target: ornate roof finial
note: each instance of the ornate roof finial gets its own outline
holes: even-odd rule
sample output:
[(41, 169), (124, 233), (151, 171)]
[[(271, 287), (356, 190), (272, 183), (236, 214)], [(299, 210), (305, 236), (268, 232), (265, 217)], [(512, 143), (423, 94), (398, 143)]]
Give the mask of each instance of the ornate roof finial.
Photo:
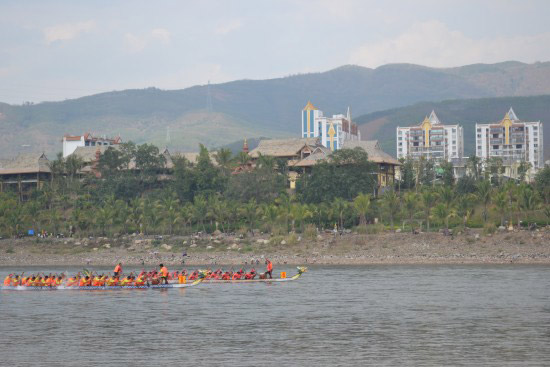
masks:
[(246, 153), (250, 152), (249, 151), (248, 142), (247, 144), (247, 140), (245, 137), (244, 139), (242, 151)]

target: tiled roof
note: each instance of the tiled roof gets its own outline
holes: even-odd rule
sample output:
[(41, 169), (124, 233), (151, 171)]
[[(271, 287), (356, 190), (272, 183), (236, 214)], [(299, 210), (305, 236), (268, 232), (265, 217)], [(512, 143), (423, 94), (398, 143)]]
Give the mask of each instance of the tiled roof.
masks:
[(0, 174), (38, 173), (41, 172), (51, 172), (49, 166), (49, 161), (46, 156), (42, 153), (23, 153), (12, 159), (4, 159), (0, 160)]

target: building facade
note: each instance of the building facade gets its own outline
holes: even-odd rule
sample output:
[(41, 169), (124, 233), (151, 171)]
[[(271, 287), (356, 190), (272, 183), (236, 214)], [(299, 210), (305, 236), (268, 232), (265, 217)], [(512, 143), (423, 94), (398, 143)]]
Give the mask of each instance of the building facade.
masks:
[(345, 141), (349, 141), (360, 140), (360, 133), (358, 127), (351, 120), (351, 114), (349, 106), (346, 115), (340, 114), (329, 117), (324, 116), (322, 111), (318, 109), (309, 101), (302, 111), (302, 138), (319, 138), (322, 145), (334, 151), (342, 148)]
[(28, 200), (33, 190), (42, 188), (43, 183), (51, 180), (51, 171), (49, 165), (49, 161), (43, 153), (24, 153), (12, 159), (0, 159), (0, 192), (12, 192), (16, 193), (21, 201)]
[(526, 122), (519, 119), (511, 107), (501, 121), (492, 123), (476, 123), (476, 155), (484, 160), (495, 157), (500, 158), (506, 170), (505, 175), (511, 177), (515, 177), (514, 171), (521, 162), (529, 162), (533, 171), (536, 171), (544, 166), (543, 153), (543, 126), (540, 121), (534, 122)]
[(70, 155), (79, 147), (85, 147), (106, 146), (120, 144), (121, 140), (120, 137), (113, 138), (101, 137), (94, 137), (89, 133), (79, 136), (75, 136), (65, 135), (63, 138), (63, 157), (66, 157)]
[(397, 159), (410, 157), (416, 161), (422, 157), (430, 160), (451, 162), (457, 160), (461, 160), (464, 154), (463, 129), (459, 124), (447, 125), (441, 123), (433, 110), (428, 118), (427, 116), (419, 125), (407, 127), (397, 127), (396, 145), (397, 147)]

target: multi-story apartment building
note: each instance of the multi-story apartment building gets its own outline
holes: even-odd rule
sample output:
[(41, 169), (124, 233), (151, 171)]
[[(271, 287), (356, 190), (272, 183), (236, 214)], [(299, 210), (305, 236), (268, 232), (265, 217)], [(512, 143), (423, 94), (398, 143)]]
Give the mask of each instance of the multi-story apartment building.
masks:
[(445, 125), (441, 123), (433, 110), (428, 118), (427, 116), (419, 125), (407, 127), (397, 127), (397, 139), (396, 143), (397, 149), (397, 159), (409, 157), (416, 160), (421, 157), (438, 161), (447, 161), (451, 162), (462, 159), (464, 153), (463, 132), (463, 127), (457, 124), (451, 125)]
[(505, 175), (512, 177), (516, 177), (517, 166), (522, 162), (529, 162), (534, 172), (538, 169), (544, 166), (543, 155), (543, 126), (540, 121), (534, 122), (526, 122), (519, 119), (511, 107), (504, 117), (500, 122), (488, 123), (476, 123), (476, 155), (485, 160), (494, 157), (501, 158), (504, 166), (506, 170)]
[(322, 111), (313, 106), (312, 102), (308, 102), (302, 112), (302, 138), (320, 138), (321, 144), (326, 147), (334, 151), (342, 148), (345, 141), (349, 141), (360, 140), (360, 133), (357, 125), (352, 122), (350, 109), (348, 107), (347, 115), (340, 114), (329, 117), (324, 116)]

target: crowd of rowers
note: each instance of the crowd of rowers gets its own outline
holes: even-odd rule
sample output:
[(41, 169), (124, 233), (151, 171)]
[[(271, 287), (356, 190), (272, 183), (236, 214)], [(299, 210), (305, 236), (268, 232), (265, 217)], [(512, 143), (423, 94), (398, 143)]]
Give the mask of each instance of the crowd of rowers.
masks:
[(267, 262), (267, 272), (258, 274), (254, 267), (247, 272), (242, 268), (237, 271), (223, 271), (221, 268), (216, 270), (196, 270), (190, 273), (186, 270), (169, 272), (166, 266), (159, 264), (159, 270), (143, 271), (136, 275), (133, 272), (127, 275), (122, 275), (122, 264), (119, 263), (115, 268), (112, 276), (105, 274), (99, 274), (95, 273), (83, 274), (79, 273), (68, 278), (64, 273), (60, 274), (33, 274), (29, 276), (14, 274), (10, 274), (4, 279), (3, 286), (10, 286), (54, 287), (61, 286), (69, 287), (108, 286), (138, 286), (155, 285), (175, 283), (184, 284), (187, 280), (194, 281), (200, 278), (207, 280), (252, 280), (258, 276), (261, 280), (272, 276), (272, 272), (273, 266), (269, 259)]

